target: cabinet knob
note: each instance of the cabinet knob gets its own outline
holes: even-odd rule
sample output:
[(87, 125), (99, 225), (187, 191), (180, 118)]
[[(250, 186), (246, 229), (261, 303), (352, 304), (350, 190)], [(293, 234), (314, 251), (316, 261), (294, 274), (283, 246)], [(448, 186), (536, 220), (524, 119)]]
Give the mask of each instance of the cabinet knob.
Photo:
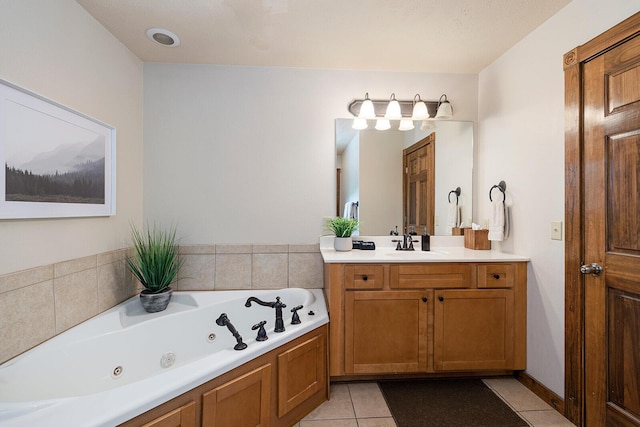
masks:
[(368, 280), (368, 276), (367, 275), (363, 275), (362, 278), (363, 281), (367, 281)]
[(442, 302), (443, 300), (444, 302), (444, 297), (443, 296), (439, 296), (438, 299), (438, 300)]
[(422, 301), (426, 303), (428, 301), (427, 297), (422, 297)]
[(498, 274), (493, 274), (493, 278), (497, 280), (500, 279), (500, 275)]

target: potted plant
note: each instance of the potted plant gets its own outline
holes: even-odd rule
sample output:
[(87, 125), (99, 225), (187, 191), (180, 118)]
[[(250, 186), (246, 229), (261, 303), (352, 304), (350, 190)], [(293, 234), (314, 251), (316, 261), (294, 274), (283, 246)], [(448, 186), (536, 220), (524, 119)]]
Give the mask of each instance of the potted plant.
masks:
[(146, 311), (151, 313), (165, 310), (171, 298), (173, 292), (170, 285), (175, 278), (184, 261), (179, 258), (175, 226), (168, 230), (162, 230), (155, 225), (151, 226), (147, 225), (142, 232), (132, 225), (131, 232), (134, 250), (134, 254), (126, 259), (127, 267), (145, 289), (140, 294), (140, 301)]
[(327, 228), (335, 234), (334, 245), (335, 250), (340, 251), (348, 251), (352, 249), (352, 234), (358, 227), (358, 220), (353, 218), (335, 217), (327, 220)]

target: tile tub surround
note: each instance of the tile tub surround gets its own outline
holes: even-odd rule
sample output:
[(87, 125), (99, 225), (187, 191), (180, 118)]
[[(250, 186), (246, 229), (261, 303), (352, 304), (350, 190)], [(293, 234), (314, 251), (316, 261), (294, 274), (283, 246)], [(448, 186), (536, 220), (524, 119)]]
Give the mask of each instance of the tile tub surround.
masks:
[[(141, 289), (140, 285), (127, 270), (125, 260), (128, 248), (112, 251), (17, 272), (0, 275), (0, 364), (70, 328), (112, 307), (137, 294)], [(277, 289), (288, 287), (323, 288), (323, 263), (318, 244), (236, 245), (180, 245), (180, 253), (185, 262), (173, 287), (177, 290)]]

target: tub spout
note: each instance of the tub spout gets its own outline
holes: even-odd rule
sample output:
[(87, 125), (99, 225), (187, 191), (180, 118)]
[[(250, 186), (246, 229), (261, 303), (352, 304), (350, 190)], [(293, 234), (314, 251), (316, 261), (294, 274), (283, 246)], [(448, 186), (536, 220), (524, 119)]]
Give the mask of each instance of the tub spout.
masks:
[(255, 297), (249, 297), (245, 303), (245, 307), (251, 307), (251, 303), (254, 302), (260, 305), (275, 308), (275, 325), (274, 332), (284, 332), (285, 330), (284, 323), (282, 315), (282, 308), (286, 308), (286, 304), (285, 304), (280, 301), (280, 297), (276, 297), (276, 302), (265, 302)]
[(247, 348), (247, 344), (243, 342), (243, 340), (241, 336), (228, 318), (226, 313), (222, 313), (216, 321), (216, 324), (220, 326), (226, 326), (232, 334), (236, 339), (237, 343), (234, 347), (235, 350), (243, 350)]

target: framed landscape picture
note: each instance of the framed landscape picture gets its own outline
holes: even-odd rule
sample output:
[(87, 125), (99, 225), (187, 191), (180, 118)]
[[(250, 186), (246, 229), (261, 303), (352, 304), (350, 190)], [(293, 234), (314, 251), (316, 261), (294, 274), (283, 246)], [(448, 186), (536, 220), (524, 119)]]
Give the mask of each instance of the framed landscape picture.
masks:
[(0, 79), (0, 159), (5, 166), (5, 172), (0, 175), (0, 219), (71, 217), (108, 216), (115, 215), (115, 128), (5, 81)]

